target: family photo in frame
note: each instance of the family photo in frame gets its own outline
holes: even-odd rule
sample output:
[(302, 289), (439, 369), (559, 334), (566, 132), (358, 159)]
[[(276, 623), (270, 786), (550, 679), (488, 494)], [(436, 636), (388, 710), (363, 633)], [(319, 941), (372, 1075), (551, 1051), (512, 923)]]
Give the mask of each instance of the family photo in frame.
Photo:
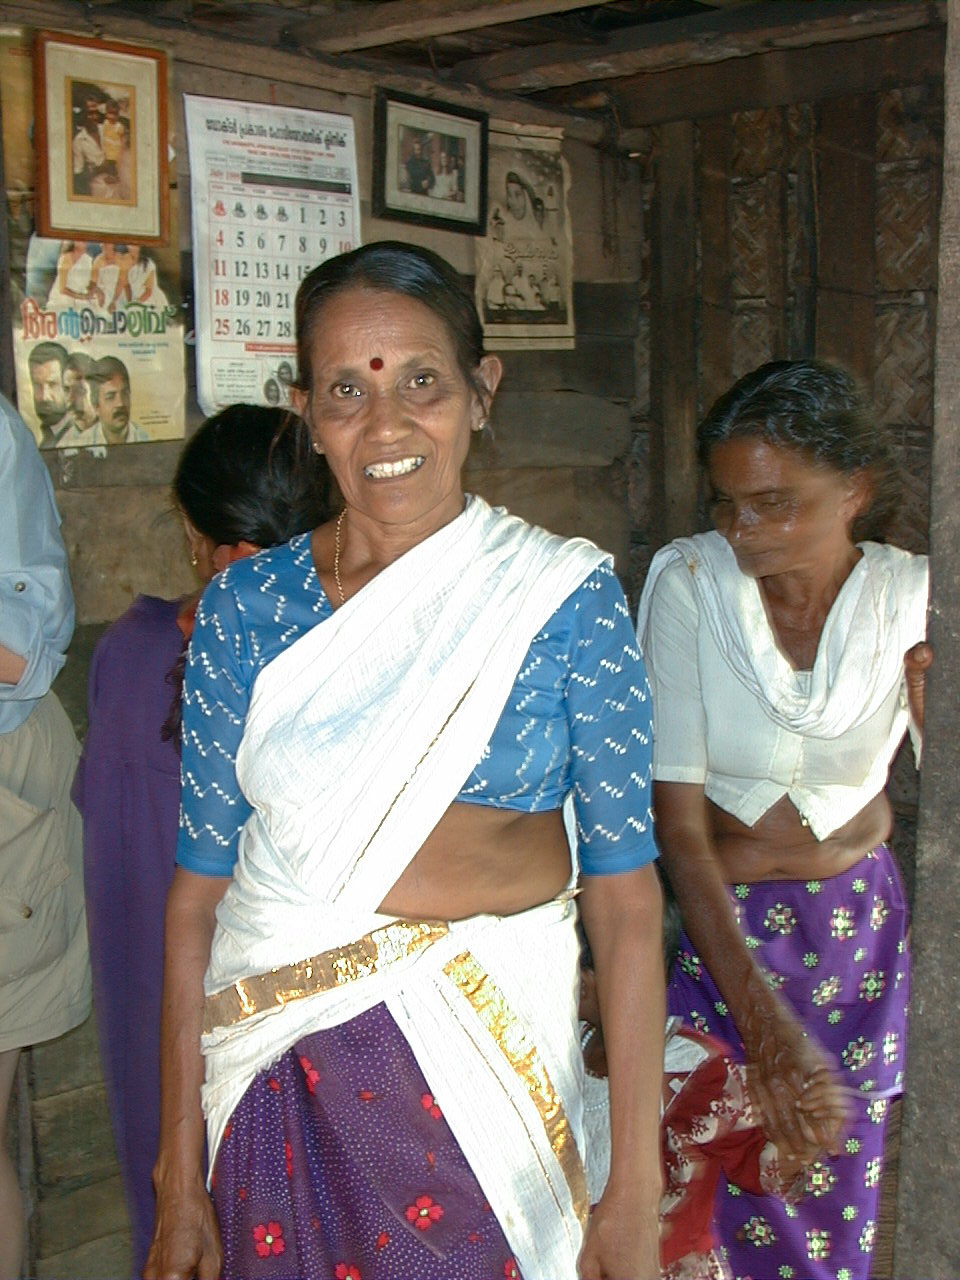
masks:
[(486, 226), (488, 116), (484, 113), (380, 89), (376, 94), (374, 124), (373, 213), (379, 217), (483, 236)]
[(37, 159), (37, 230), (46, 237), (95, 236), (99, 239), (132, 240), (142, 244), (162, 244), (168, 233), (166, 60), (162, 51), (42, 31), (36, 34), (34, 76)]

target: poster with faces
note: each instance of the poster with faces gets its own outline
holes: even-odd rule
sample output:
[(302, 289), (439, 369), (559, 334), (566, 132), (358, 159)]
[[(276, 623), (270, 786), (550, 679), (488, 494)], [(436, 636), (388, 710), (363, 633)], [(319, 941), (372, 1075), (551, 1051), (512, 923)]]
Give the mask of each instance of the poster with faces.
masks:
[(350, 116), (315, 111), (185, 95), (186, 130), (190, 159), (194, 272), (197, 393), (201, 409), (208, 415), (236, 402), (286, 406), (296, 374), (294, 303), (298, 287), (310, 270), (326, 259), (359, 246), (360, 221), (354, 125)]

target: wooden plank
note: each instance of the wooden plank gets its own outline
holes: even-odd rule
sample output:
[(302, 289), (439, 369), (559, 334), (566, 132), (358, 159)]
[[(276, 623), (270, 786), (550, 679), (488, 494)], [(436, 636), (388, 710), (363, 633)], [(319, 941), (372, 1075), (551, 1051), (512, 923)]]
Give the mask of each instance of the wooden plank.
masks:
[(76, 1185), (116, 1175), (117, 1165), (108, 1113), (105, 1086), (89, 1085), (33, 1102), (33, 1116), (36, 1141), (38, 1183), (44, 1189), (65, 1185)]
[(604, 397), (567, 392), (550, 394), (503, 391), (495, 400), (490, 430), (474, 444), (468, 464), (471, 471), (509, 468), (607, 466), (628, 453), (630, 445), (630, 411), (626, 403), (614, 403)]
[(66, 1276), (72, 1280), (101, 1280), (105, 1277), (130, 1276), (133, 1264), (132, 1248), (129, 1232), (121, 1232), (104, 1236), (59, 1254), (37, 1260), (35, 1271), (30, 1272), (40, 1280), (62, 1280)]
[(652, 545), (657, 546), (696, 528), (698, 474), (695, 449), (697, 409), (695, 209), (694, 128), (691, 122), (676, 122), (662, 128), (657, 196), (654, 214), (653, 274), (656, 280), (651, 321), (656, 337), (657, 360), (652, 359), (651, 396), (652, 411), (651, 456), (654, 479), (652, 499)]
[(45, 1042), (34, 1046), (31, 1061), (31, 1084), (34, 1099), (41, 1099), (68, 1092), (80, 1086), (101, 1083), (102, 1075), (95, 1018), (91, 1015), (79, 1026), (54, 1041)]
[(387, 45), (399, 41), (420, 40), (557, 14), (608, 2), (610, 0), (391, 0), (387, 3), (369, 4), (288, 23), (282, 37), (299, 45), (327, 53), (335, 53)]
[[(778, 167), (769, 169), (765, 175), (765, 211), (767, 254), (767, 284), (766, 297), (771, 339), (771, 351), (776, 360), (787, 356), (787, 202), (786, 175), (782, 162)], [(783, 133), (784, 121), (781, 114), (778, 126)]]
[(799, 123), (801, 134), (797, 151), (795, 199), (796, 209), (796, 227), (793, 243), (794, 250), (792, 287), (793, 303), (789, 319), (788, 346), (790, 358), (797, 359), (812, 357), (815, 351), (816, 337), (817, 214), (816, 209), (816, 184), (810, 108), (804, 108)]
[(601, 44), (557, 42), (538, 47), (517, 48), (458, 63), (451, 74), (459, 81), (467, 81), (514, 92), (526, 92), (739, 59), (770, 49), (790, 49), (837, 42), (857, 42), (865, 38), (944, 23), (946, 7), (917, 0), (837, 4), (833, 0), (772, 0), (724, 12), (643, 24), (609, 35)]
[[(284, 90), (287, 85), (298, 85), (337, 94), (370, 95), (376, 87), (386, 85), (419, 96), (477, 108), (514, 121), (563, 126), (565, 135), (596, 143), (604, 138), (604, 122), (560, 108), (555, 110), (505, 94), (397, 70), (386, 77), (382, 67), (362, 66), (343, 57), (281, 50), (266, 44), (227, 38), (221, 33), (210, 35), (175, 24), (161, 24), (145, 16), (118, 13), (110, 17), (110, 37), (167, 49), (174, 59), (174, 73), (178, 76), (180, 64), (200, 69), (258, 76), (268, 88), (263, 100), (285, 103)], [(80, 6), (61, 0), (18, 0), (2, 5), (3, 21), (32, 28), (47, 27), (83, 35), (102, 34), (102, 23)]]
[(678, 69), (609, 82), (606, 87), (622, 125), (618, 145), (628, 152), (645, 142), (644, 126), (676, 120), (689, 119), (874, 92), (942, 77), (945, 35), (941, 28), (928, 28), (894, 35), (824, 46), (817, 49), (779, 50), (725, 63)]
[(817, 135), (819, 256), (818, 263), (817, 355), (840, 361), (858, 377), (871, 396), (874, 376), (876, 263), (875, 236), (875, 173), (876, 99), (871, 95), (829, 100), (820, 107)]
[(705, 411), (732, 383), (732, 336), (730, 282), (730, 181), (732, 130), (729, 116), (699, 122), (700, 154), (700, 210), (702, 311), (701, 324), (701, 368), (700, 372), (701, 408)]
[(957, 730), (957, 708), (960, 704), (960, 508), (957, 498), (957, 478), (960, 473), (960, 249), (960, 118), (955, 108), (960, 88), (960, 26), (952, 9), (946, 61), (946, 97), (943, 199), (940, 208), (939, 264), (932, 489), (930, 638), (937, 656), (927, 683), (926, 715), (913, 912), (913, 969), (908, 1051), (908, 1089), (904, 1097), (894, 1274), (898, 1276), (960, 1277), (960, 1217), (957, 1213), (953, 1174), (960, 1165), (960, 1115), (953, 1086), (957, 1044), (960, 1040), (960, 1011), (956, 997), (960, 982), (956, 905), (960, 897), (960, 860), (956, 857), (957, 780), (960, 775), (960, 734)]
[(635, 382), (633, 342), (627, 338), (606, 339), (582, 334), (577, 339), (575, 349), (542, 351), (507, 351), (499, 353), (504, 365), (503, 391), (574, 391), (615, 400), (627, 400), (634, 394)]
[(573, 290), (576, 330), (578, 334), (611, 337), (635, 337), (638, 331), (640, 302), (637, 281), (634, 279), (622, 282), (598, 281), (575, 281)]
[(129, 1232), (130, 1226), (120, 1174), (115, 1175), (63, 1193), (47, 1194), (40, 1202), (38, 1211), (39, 1223), (39, 1257), (45, 1257), (60, 1254), (110, 1234)]

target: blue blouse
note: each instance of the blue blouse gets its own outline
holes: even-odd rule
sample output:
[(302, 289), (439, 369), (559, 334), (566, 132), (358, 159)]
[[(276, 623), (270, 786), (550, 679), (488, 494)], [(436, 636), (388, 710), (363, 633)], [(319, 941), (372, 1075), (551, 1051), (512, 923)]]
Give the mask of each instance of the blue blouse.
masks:
[[(533, 640), (495, 730), (457, 797), (458, 801), (532, 813), (559, 809), (569, 793), (573, 794), (581, 866), (584, 874), (607, 874), (635, 869), (656, 857), (651, 809), (652, 748), (651, 701), (646, 675), (623, 592), (610, 566), (601, 566), (572, 593)], [(333, 611), (314, 568), (309, 532), (288, 543), (235, 563), (211, 582), (198, 607), (184, 682), (181, 821), (176, 862), (193, 873), (228, 876), (237, 858), (240, 832), (251, 810), (236, 780), (235, 763), (254, 682), (261, 668)]]

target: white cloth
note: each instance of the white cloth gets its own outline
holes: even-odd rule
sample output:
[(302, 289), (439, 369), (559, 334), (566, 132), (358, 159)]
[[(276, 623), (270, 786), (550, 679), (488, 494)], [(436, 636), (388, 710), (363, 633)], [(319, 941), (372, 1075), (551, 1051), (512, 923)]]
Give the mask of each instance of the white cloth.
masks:
[(655, 732), (654, 778), (665, 781), (702, 783), (710, 800), (751, 826), (786, 793), (819, 840), (849, 821), (885, 785), (889, 764), (909, 723), (903, 670), (904, 652), (926, 635), (927, 561), (896, 548), (868, 542), (861, 545), (862, 556), (844, 583), (826, 619), (812, 671), (796, 671), (777, 644), (755, 579), (742, 574), (726, 539), (714, 532), (676, 540), (655, 555), (640, 602), (638, 628), (654, 695)]
[[(210, 995), (244, 978), (335, 948), (391, 922), (376, 909), (453, 800), (489, 739), (532, 638), (567, 596), (607, 557), (589, 542), (560, 539), (469, 497), (463, 514), (379, 574), (369, 585), (267, 666), (256, 680), (237, 762), (237, 777), (255, 812), (243, 830), (233, 882), (221, 902), (205, 986)], [(468, 950), (503, 993), (548, 1066), (550, 1079), (566, 1110), (573, 1142), (580, 1137), (580, 1055), (575, 1033), (576, 943), (573, 907), (567, 897), (509, 918), (482, 916), (452, 924), (448, 936), (408, 962), (205, 1035), (206, 1075), (204, 1098), (212, 1166), (224, 1126), (254, 1075), (312, 1029), (338, 1024), (383, 1000), (408, 1040), (512, 1246), (524, 1275), (551, 1280), (573, 1277), (582, 1236), (576, 1197), (537, 1109), (506, 1057), (443, 966)], [(469, 1105), (448, 1088), (470, 1075)]]
[(60, 268), (58, 263), (57, 275), (49, 293), (47, 301), (47, 308), (74, 307), (83, 306), (85, 296), (89, 290), (93, 260), (88, 252), (83, 252), (68, 269), (64, 283), (69, 293), (63, 291), (60, 287)]
[[(131, 302), (150, 306), (163, 310), (169, 305), (165, 292), (158, 286), (156, 268), (154, 264), (140, 259), (131, 264), (127, 273), (127, 283)], [(149, 296), (143, 295), (149, 290)]]

